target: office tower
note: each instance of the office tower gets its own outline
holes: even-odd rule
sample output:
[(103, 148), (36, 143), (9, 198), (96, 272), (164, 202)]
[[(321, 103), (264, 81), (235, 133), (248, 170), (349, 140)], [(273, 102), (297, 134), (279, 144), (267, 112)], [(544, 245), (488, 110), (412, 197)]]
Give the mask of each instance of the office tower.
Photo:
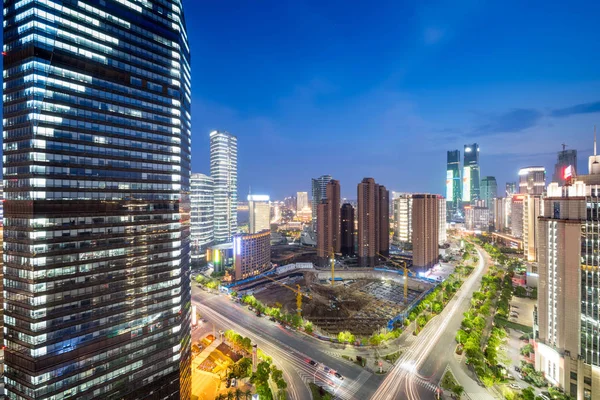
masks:
[(461, 213), (462, 189), (462, 185), (460, 163), (460, 150), (447, 151), (446, 191), (447, 209), (449, 220), (453, 218)]
[(350, 203), (344, 203), (341, 208), (341, 216), (340, 218), (341, 222), (340, 235), (341, 251), (342, 255), (347, 256), (352, 256), (355, 254), (354, 247), (354, 224), (355, 220), (354, 209)]
[(199, 173), (191, 173), (190, 190), (191, 218), (190, 225), (192, 258), (200, 258), (204, 256), (208, 247), (213, 244), (214, 236), (214, 180), (209, 176)]
[(333, 178), (329, 175), (324, 175), (320, 177), (312, 180), (312, 215), (313, 223), (316, 223), (317, 219), (317, 206), (323, 201), (321, 200), (326, 200), (326, 184)]
[[(538, 217), (540, 216), (541, 196), (525, 195), (523, 199), (523, 231), (524, 253), (527, 261), (533, 262), (537, 260), (536, 248), (538, 236), (537, 232), (538, 224)], [(532, 272), (537, 273), (537, 268), (536, 268)]]
[(511, 209), (511, 235), (518, 238), (522, 238), (523, 232), (523, 204), (525, 195), (518, 194), (512, 196)]
[(317, 220), (317, 256), (321, 265), (326, 265), (330, 257), (332, 251), (339, 254), (341, 245), (340, 238), (340, 185), (339, 181), (331, 179), (326, 186), (326, 199), (321, 202), (317, 208), (318, 213)]
[(518, 193), (518, 186), (516, 182), (507, 182), (506, 184), (506, 188), (505, 193), (507, 197), (511, 197), (513, 195)]
[(467, 230), (478, 231), (489, 231), (490, 216), (490, 212), (488, 208), (484, 206), (483, 201), (479, 201), (473, 205), (469, 205), (465, 206), (465, 226)]
[(483, 200), (484, 207), (488, 207), (491, 211), (493, 208), (493, 201), (497, 196), (497, 185), (496, 178), (492, 176), (486, 176), (481, 179), (480, 195), (480, 199)]
[[(389, 194), (384, 186), (376, 184), (373, 178), (364, 178), (357, 188), (358, 200), (358, 229), (357, 236), (359, 265), (363, 267), (374, 267), (377, 263), (379, 254), (385, 255), (389, 254)], [(387, 241), (383, 236), (387, 236)]]
[(507, 228), (506, 221), (505, 202), (506, 198), (501, 197), (493, 200), (494, 214), (494, 230), (497, 232), (502, 232)]
[(4, 189), (3, 184), (4, 183), (0, 182), (0, 225), (3, 225), (4, 205)]
[(439, 196), (430, 194), (412, 194), (412, 234), (413, 256), (413, 266), (422, 271), (425, 271), (431, 268), (438, 262), (439, 256), (439, 249), (438, 245), (439, 241)]
[(463, 194), (462, 199), (464, 203), (471, 204), (480, 199), (480, 177), (479, 154), (479, 147), (477, 143), (464, 146), (463, 177)]
[(446, 234), (447, 224), (446, 216), (447, 211), (446, 208), (447, 204), (447, 200), (443, 197), (439, 195), (439, 224), (438, 235), (439, 245), (443, 245), (447, 240), (447, 232)]
[(297, 212), (309, 207), (308, 198), (308, 193), (306, 192), (297, 192), (297, 196), (296, 197), (297, 201), (296, 206), (296, 210)]
[(271, 246), (270, 241), (271, 237), (269, 229), (255, 234), (236, 234), (233, 238), (233, 247), (235, 279), (239, 280), (260, 274), (271, 268)]
[(577, 164), (577, 150), (566, 150), (566, 145), (563, 145), (563, 150), (558, 152), (557, 157), (557, 161), (555, 165), (554, 173), (552, 178), (552, 182), (556, 182), (562, 185), (565, 183), (564, 174), (565, 168), (572, 166), (572, 174), (576, 176)]
[(251, 195), (253, 194), (247, 196), (249, 211), (249, 233), (257, 233), (266, 230), (270, 230), (270, 221), (271, 207), (269, 195)]
[(190, 54), (180, 0), (110, 1), (28, 1), (4, 0), (4, 102), (5, 258), (4, 273), (6, 390), (10, 399), (189, 399), (191, 380), (190, 349), (189, 215), (191, 121)]
[(528, 167), (520, 169), (519, 174), (519, 194), (542, 195), (545, 190), (545, 167), (537, 167)]
[(231, 242), (233, 235), (237, 233), (237, 203), (238, 199), (237, 192), (238, 177), (237, 162), (237, 137), (227, 132), (221, 131), (214, 131), (210, 133), (210, 164), (211, 176), (214, 180), (214, 235), (215, 243)]
[(412, 195), (408, 194), (403, 194), (402, 196), (393, 200), (394, 206), (394, 232), (393, 241), (398, 245), (403, 246), (412, 242)]
[(543, 198), (542, 214), (539, 220), (537, 257), (538, 261), (539, 285), (537, 314), (538, 330), (535, 367), (554, 385), (558, 386), (574, 398), (597, 400), (600, 395), (600, 355), (598, 351), (600, 318), (598, 312), (600, 305), (598, 272), (600, 264), (597, 254), (599, 241), (600, 207), (600, 172), (595, 165), (598, 156), (590, 156), (589, 175), (580, 175), (562, 185), (554, 182), (549, 185), (547, 197)]

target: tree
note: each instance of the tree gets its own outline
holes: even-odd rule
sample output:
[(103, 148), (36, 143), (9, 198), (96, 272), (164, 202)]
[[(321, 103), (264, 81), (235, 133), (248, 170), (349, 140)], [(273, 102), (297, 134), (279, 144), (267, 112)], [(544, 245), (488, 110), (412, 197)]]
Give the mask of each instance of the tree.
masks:
[(242, 378), (248, 376), (248, 372), (250, 368), (252, 365), (252, 361), (249, 357), (244, 357), (238, 361), (237, 365), (239, 369), (239, 376)]
[(464, 387), (460, 385), (456, 384), (458, 385), (453, 386), (452, 391), (457, 397), (459, 400), (464, 391)]
[(254, 372), (250, 380), (254, 384), (258, 387), (258, 386), (267, 384), (270, 374), (270, 370), (269, 363), (263, 361), (258, 363), (257, 367), (256, 372)]
[(252, 394), (251, 390), (247, 389), (244, 393), (246, 400), (250, 400), (252, 396)]
[(233, 400), (234, 398), (234, 393), (231, 391), (230, 390), (227, 394), (227, 400)]
[(312, 322), (308, 321), (307, 321), (304, 326), (305, 333), (312, 334), (314, 329)]
[(240, 388), (236, 388), (235, 393), (235, 399), (237, 400), (241, 400), (241, 399), (243, 395), (243, 393), (241, 389)]
[(435, 302), (433, 305), (432, 310), (434, 313), (439, 314), (442, 310), (442, 304), (439, 302)]

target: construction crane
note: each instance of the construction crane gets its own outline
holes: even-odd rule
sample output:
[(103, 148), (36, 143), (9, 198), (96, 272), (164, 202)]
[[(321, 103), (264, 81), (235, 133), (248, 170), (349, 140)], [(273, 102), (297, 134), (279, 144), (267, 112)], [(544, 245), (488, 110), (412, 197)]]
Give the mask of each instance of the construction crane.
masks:
[(308, 299), (312, 299), (312, 296), (304, 293), (301, 290), (301, 289), (300, 285), (297, 285), (297, 289), (292, 288), (292, 287), (280, 282), (277, 280), (266, 275), (264, 277), (276, 283), (281, 286), (286, 288), (296, 293), (297, 314), (300, 318), (301, 317), (302, 305), (302, 297), (306, 297)]
[(386, 260), (399, 267), (403, 267), (405, 280), (404, 281), (404, 300), (407, 305), (408, 303), (408, 279), (409, 271), (407, 267), (406, 261), (402, 260), (403, 265), (385, 256), (380, 253), (378, 253), (378, 255)]

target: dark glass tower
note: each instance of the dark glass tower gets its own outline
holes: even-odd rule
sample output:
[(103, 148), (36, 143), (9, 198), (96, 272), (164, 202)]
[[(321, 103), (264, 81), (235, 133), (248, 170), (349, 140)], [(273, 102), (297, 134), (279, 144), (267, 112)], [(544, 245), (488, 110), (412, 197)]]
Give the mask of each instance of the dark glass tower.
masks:
[(190, 327), (189, 240), (190, 118), (190, 59), (181, 0), (4, 0), (4, 119), (5, 249), (4, 259), (6, 388), (11, 399), (188, 399), (190, 395)]
[(480, 200), (480, 177), (479, 154), (479, 147), (477, 143), (464, 146), (463, 179), (463, 202), (467, 204), (471, 203), (472, 204), (479, 200)]
[(354, 233), (355, 231), (354, 226), (355, 220), (354, 213), (354, 209), (350, 203), (344, 203), (341, 208), (341, 232), (340, 236), (341, 242), (341, 251), (342, 255), (351, 256), (355, 254), (354, 247)]

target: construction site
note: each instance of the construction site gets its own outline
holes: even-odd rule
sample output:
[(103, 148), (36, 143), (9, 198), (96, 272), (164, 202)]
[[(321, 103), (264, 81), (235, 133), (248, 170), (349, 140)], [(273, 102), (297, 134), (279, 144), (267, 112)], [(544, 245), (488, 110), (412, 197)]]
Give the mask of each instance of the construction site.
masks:
[(336, 335), (342, 331), (349, 331), (358, 336), (368, 336), (387, 325), (389, 321), (401, 314), (409, 307), (420, 299), (435, 284), (419, 279), (409, 277), (405, 287), (404, 277), (395, 271), (356, 270), (350, 271), (336, 271), (333, 285), (330, 272), (307, 269), (293, 271), (279, 276), (263, 278), (237, 289), (238, 291), (251, 293), (263, 304), (270, 307), (279, 307), (287, 313), (296, 313), (300, 302), (301, 314), (306, 320), (310, 320), (321, 334)]

